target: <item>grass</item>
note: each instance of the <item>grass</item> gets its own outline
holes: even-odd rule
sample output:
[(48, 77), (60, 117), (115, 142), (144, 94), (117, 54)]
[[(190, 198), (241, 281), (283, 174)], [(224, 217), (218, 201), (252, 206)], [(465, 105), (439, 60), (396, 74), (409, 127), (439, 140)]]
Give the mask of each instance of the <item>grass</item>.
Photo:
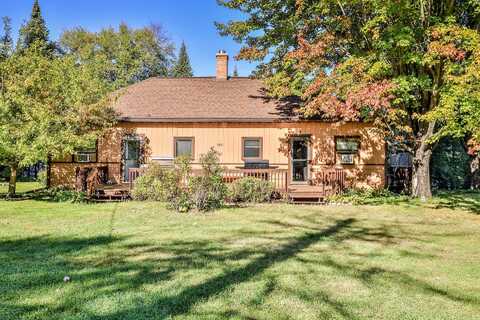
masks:
[[(41, 183), (36, 182), (17, 182), (16, 191), (19, 195), (20, 194), (44, 188), (43, 187)], [(0, 180), (0, 195), (5, 194), (8, 192), (8, 182), (1, 182)]]
[(443, 208), (460, 209), (474, 213), (480, 214), (480, 192), (476, 191), (462, 190), (464, 191), (437, 191), (434, 197), (424, 202), (417, 198), (413, 198), (407, 195), (399, 195), (386, 191), (378, 194), (367, 191), (345, 193), (345, 194), (333, 196), (329, 199), (333, 203), (346, 203), (358, 205), (403, 205), (416, 207), (437, 208)]
[[(0, 201), (0, 319), (351, 319), (480, 319), (480, 216), (472, 211), (480, 202), (476, 194), (456, 201), (466, 204), (458, 209), (444, 198), (437, 200), (439, 205), (406, 203), (394, 205), (359, 206), (293, 206), (281, 204), (225, 209), (204, 215), (170, 213), (161, 204), (132, 202), (113, 204), (71, 204), (36, 201)], [(67, 275), (72, 279), (67, 284), (62, 279)]]

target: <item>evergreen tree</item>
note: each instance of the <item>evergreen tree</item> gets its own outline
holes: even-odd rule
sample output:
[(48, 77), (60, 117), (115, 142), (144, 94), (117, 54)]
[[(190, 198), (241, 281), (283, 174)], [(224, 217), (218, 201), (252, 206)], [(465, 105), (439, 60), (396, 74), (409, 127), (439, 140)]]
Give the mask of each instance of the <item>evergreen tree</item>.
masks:
[(4, 33), (2, 37), (0, 39), (0, 61), (4, 60), (10, 56), (13, 50), (13, 40), (11, 36), (11, 19), (8, 17), (4, 17), (2, 18), (3, 22), (3, 29)]
[(233, 77), (238, 77), (239, 76), (237, 66), (236, 64), (234, 67), (233, 73)]
[(25, 24), (21, 27), (17, 47), (20, 52), (32, 46), (32, 44), (38, 41), (46, 50), (51, 50), (52, 46), (49, 42), (48, 38), (49, 32), (46, 26), (45, 21), (42, 16), (40, 6), (38, 0), (35, 0), (32, 9), (30, 20)]
[(172, 72), (174, 77), (180, 78), (181, 77), (191, 77), (193, 76), (193, 72), (192, 68), (190, 64), (190, 60), (187, 51), (186, 46), (184, 42), (182, 42), (182, 43), (177, 61), (174, 67)]

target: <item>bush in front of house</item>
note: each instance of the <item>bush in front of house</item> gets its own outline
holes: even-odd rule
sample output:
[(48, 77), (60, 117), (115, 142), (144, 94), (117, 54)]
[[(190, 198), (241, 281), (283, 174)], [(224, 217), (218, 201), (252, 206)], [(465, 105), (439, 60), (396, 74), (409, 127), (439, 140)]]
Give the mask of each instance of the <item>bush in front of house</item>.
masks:
[(328, 197), (327, 201), (331, 203), (337, 203), (359, 205), (365, 205), (370, 204), (374, 205), (379, 204), (396, 203), (408, 201), (410, 198), (405, 195), (400, 195), (392, 192), (386, 189), (364, 188), (351, 188), (340, 194)]
[(200, 157), (200, 163), (202, 167), (201, 175), (191, 178), (190, 185), (192, 200), (196, 208), (200, 211), (207, 211), (217, 209), (223, 206), (228, 194), (228, 190), (223, 180), (222, 174), (223, 170), (219, 164), (219, 154), (216, 150), (212, 148), (205, 154)]
[(187, 212), (194, 208), (200, 211), (207, 211), (217, 209), (222, 207), (228, 194), (228, 190), (222, 178), (222, 169), (219, 163), (219, 153), (212, 148), (210, 151), (200, 157), (201, 171), (199, 175), (193, 175), (190, 159), (187, 157), (179, 157), (175, 160), (174, 169), (169, 169), (161, 168), (159, 165), (152, 163), (144, 174), (136, 179), (132, 194), (133, 200), (150, 201), (158, 201), (167, 202), (169, 208), (179, 212)]
[(180, 157), (175, 160), (174, 168), (165, 168), (155, 163), (151, 163), (143, 174), (135, 180), (134, 186), (131, 193), (132, 199), (140, 201), (154, 201), (169, 202), (169, 207), (177, 211), (186, 211), (190, 210), (192, 206), (189, 194), (188, 178), (191, 172), (191, 166), (188, 158)]
[(244, 177), (233, 182), (230, 187), (230, 197), (233, 202), (259, 203), (266, 202), (270, 201), (274, 192), (274, 188), (272, 184), (268, 181), (253, 177)]
[(171, 172), (163, 168), (159, 165), (155, 163), (151, 163), (145, 173), (136, 179), (131, 195), (134, 200), (145, 201), (167, 201), (167, 187), (169, 179), (171, 179)]
[(179, 212), (189, 212), (194, 206), (192, 198), (192, 193), (190, 185), (190, 181), (192, 172), (190, 157), (179, 157), (175, 159), (174, 168), (168, 171), (169, 173), (164, 180), (164, 191), (166, 195), (166, 200), (168, 203), (168, 208), (172, 209)]
[(56, 202), (82, 203), (87, 202), (87, 197), (85, 192), (81, 192), (73, 190), (68, 188), (62, 187), (56, 187), (47, 190), (39, 195), (41, 197), (44, 199)]

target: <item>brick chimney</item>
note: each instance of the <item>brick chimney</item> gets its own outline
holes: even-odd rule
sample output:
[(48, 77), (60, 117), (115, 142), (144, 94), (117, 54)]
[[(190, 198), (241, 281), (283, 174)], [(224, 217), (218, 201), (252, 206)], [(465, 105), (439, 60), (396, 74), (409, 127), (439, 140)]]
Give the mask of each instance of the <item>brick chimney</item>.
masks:
[(219, 80), (227, 80), (228, 78), (228, 63), (229, 57), (227, 53), (223, 50), (219, 50), (216, 55), (216, 79)]

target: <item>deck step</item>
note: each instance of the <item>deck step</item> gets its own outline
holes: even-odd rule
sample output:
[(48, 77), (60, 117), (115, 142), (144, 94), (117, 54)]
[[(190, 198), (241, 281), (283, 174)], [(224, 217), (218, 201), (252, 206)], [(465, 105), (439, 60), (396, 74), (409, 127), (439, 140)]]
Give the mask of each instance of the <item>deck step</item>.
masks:
[(323, 201), (291, 201), (290, 204), (299, 205), (323, 205), (326, 203)]

